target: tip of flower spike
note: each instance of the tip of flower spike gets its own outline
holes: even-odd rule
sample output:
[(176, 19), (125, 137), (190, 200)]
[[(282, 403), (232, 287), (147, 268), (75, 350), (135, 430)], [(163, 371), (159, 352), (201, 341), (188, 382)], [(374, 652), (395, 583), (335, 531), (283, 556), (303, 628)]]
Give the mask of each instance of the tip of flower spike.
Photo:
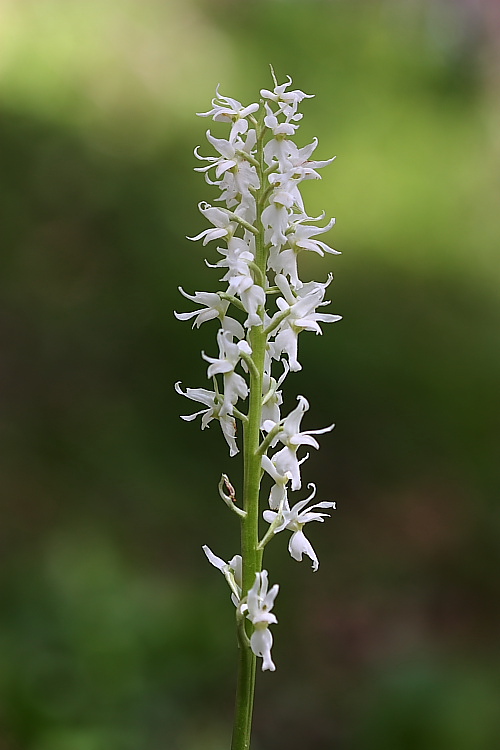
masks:
[(272, 64), (270, 63), (269, 65), (271, 73), (275, 86), (279, 86), (278, 85), (274, 69)]

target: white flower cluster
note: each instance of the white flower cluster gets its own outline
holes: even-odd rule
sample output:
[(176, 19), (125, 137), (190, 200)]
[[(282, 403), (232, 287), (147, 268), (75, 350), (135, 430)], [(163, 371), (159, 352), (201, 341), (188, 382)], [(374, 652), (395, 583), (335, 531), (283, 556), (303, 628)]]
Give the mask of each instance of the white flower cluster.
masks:
[[(324, 216), (308, 217), (300, 191), (302, 181), (321, 178), (317, 170), (333, 162), (311, 159), (318, 140), (300, 149), (293, 140), (302, 117), (297, 108), (308, 95), (298, 90), (290, 90), (291, 79), (279, 86), (274, 76), (274, 90), (260, 90), (261, 101), (247, 106), (216, 91), (211, 110), (200, 115), (231, 126), (228, 139), (215, 138), (208, 129), (206, 137), (218, 155), (203, 157), (195, 150), (196, 158), (207, 163), (196, 170), (205, 173), (206, 181), (219, 189), (218, 206), (200, 202), (199, 210), (212, 226), (189, 239), (224, 243), (216, 248), (220, 257), (211, 267), (223, 270), (220, 281), (227, 285), (224, 291), (181, 293), (200, 307), (190, 312), (175, 313), (179, 320), (193, 319), (193, 327), (216, 318), (220, 324), (217, 334), (218, 356), (202, 355), (208, 364), (207, 377), (213, 381), (213, 389), (175, 387), (179, 393), (204, 406), (200, 411), (181, 418), (190, 421), (201, 415), (202, 430), (214, 419), (219, 422), (231, 456), (239, 452), (235, 420), (249, 421), (242, 405), (249, 393), (249, 375), (253, 366), (252, 335), (254, 328), (265, 334), (265, 346), (261, 417), (261, 467), (273, 481), (263, 519), (270, 524), (264, 540), (285, 529), (292, 532), (288, 548), (293, 559), (301, 560), (304, 554), (310, 558), (314, 571), (319, 567), (318, 558), (302, 529), (309, 521), (323, 521), (326, 514), (315, 509), (335, 508), (331, 501), (306, 507), (316, 492), (290, 507), (287, 492), (301, 490), (301, 465), (309, 455), (298, 456), (301, 446), (320, 448), (314, 435), (330, 431), (334, 425), (318, 430), (302, 430), (301, 421), (309, 407), (307, 399), (298, 395), (298, 404), (287, 416), (282, 417), (282, 384), (289, 373), (302, 369), (298, 359), (298, 337), (303, 330), (322, 334), (321, 323), (337, 322), (341, 316), (318, 311), (326, 305), (325, 294), (330, 282), (300, 281), (297, 260), (302, 252), (337, 253), (317, 237), (333, 227), (334, 219), (318, 227)], [(279, 587), (268, 589), (267, 571), (257, 572), (253, 588), (241, 595), (241, 557), (236, 556), (227, 564), (205, 547), (208, 560), (223, 572), (231, 588), (233, 601), (255, 626), (250, 645), (255, 654), (263, 658), (263, 669), (275, 670), (270, 654), (272, 638), (267, 626), (277, 620), (270, 612)], [(221, 495), (231, 507), (234, 496)], [(279, 368), (279, 376), (273, 375), (273, 366)]]

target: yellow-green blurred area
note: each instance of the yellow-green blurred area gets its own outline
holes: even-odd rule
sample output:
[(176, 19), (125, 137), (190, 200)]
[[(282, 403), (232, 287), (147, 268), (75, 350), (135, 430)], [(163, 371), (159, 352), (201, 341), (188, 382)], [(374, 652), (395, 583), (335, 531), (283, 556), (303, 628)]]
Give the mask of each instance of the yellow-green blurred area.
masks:
[(205, 432), (178, 419), (197, 407), (174, 393), (173, 383), (206, 388), (206, 366), (199, 353), (216, 354), (214, 321), (193, 332), (171, 312), (193, 308), (176, 290), (217, 290), (218, 273), (204, 265), (217, 259), (216, 248), (185, 240), (207, 226), (196, 205), (218, 194), (195, 171), (194, 145), (207, 155), (206, 127), (222, 138), (225, 128), (194, 115), (209, 109), (217, 82), (223, 93), (250, 104), (271, 81), (268, 65), (316, 98), (304, 101), (299, 146), (319, 137), (318, 158), (338, 157), (320, 181), (303, 186), (309, 214), (337, 216), (337, 225), (325, 239), (343, 255), (302, 259), (303, 278), (323, 280), (334, 271), (331, 311), (345, 316), (321, 336), (301, 335), (302, 371), (287, 378), (286, 411), (300, 392), (312, 402), (303, 428), (338, 424), (303, 468), (303, 479), (318, 484), (318, 500), (336, 500), (335, 516), (309, 532), (322, 563), (318, 574), (290, 559), (281, 533), (265, 553), (271, 580), (281, 582), (274, 625), (276, 673), (259, 675), (254, 750), (493, 750), (500, 747), (499, 549), (500, 273), (499, 6), (492, 0), (275, 0), (1, 0), (0, 5), (0, 433), (1, 437), (0, 694), (0, 750), (221, 750), (229, 747), (236, 660), (234, 613), (223, 578), (203, 557), (202, 543), (227, 560), (239, 549), (237, 521), (216, 495), (220, 473), (227, 472), (239, 488), (240, 458), (230, 459), (216, 423)]

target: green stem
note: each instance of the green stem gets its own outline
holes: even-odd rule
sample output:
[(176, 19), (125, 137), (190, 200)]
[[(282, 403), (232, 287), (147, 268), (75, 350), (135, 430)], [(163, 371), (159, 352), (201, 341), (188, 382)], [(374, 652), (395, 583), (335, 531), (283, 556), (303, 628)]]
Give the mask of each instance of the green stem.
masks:
[(252, 233), (256, 235), (258, 230), (252, 225), (244, 219), (235, 213), (231, 211), (227, 210), (226, 212), (228, 216), (246, 229)]
[(273, 427), (259, 446), (258, 451), (260, 456), (263, 456), (267, 451), (269, 447), (274, 439), (279, 433), (283, 431), (282, 421), (280, 422)]
[[(244, 597), (255, 582), (256, 573), (260, 572), (262, 563), (262, 549), (259, 549), (259, 500), (261, 476), (261, 456), (259, 450), (263, 392), (263, 378), (267, 336), (262, 325), (250, 328), (249, 341), (252, 351), (253, 367), (249, 367), (250, 393), (247, 420), (244, 425), (244, 478), (243, 507), (246, 514), (241, 520), (241, 548), (243, 568), (242, 575), (242, 596)], [(249, 750), (252, 720), (256, 669), (256, 658), (249, 646), (252, 627), (248, 620), (241, 621), (241, 614), (237, 613), (239, 636), (239, 662), (234, 723), (231, 750)], [(265, 200), (263, 144), (264, 129), (261, 118), (257, 130), (257, 149), (256, 156), (260, 185), (256, 198), (257, 207), (255, 227), (256, 254), (255, 263), (258, 270), (255, 281), (265, 287), (266, 277), (267, 252), (264, 240), (264, 229), (261, 218)], [(242, 637), (243, 632), (247, 638)]]
[(274, 317), (269, 325), (265, 331), (266, 336), (270, 335), (281, 323), (290, 313), (290, 309), (288, 309), (283, 311)]

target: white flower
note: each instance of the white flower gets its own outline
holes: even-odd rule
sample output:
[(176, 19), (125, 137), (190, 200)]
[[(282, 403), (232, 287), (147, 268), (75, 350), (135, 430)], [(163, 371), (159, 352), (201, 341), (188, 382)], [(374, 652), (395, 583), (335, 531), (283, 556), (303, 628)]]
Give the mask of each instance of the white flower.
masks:
[(264, 307), (266, 298), (264, 289), (259, 285), (255, 284), (249, 264), (254, 261), (254, 254), (247, 243), (242, 238), (234, 237), (229, 241), (227, 251), (219, 248), (220, 252), (227, 256), (215, 266), (228, 267), (228, 271), (221, 280), (229, 283), (227, 293), (233, 296), (239, 296), (244, 308), (248, 315), (245, 325), (247, 327), (262, 325), (262, 319), (257, 309)]
[(258, 312), (259, 309), (265, 305), (266, 298), (264, 290), (261, 286), (254, 284), (252, 276), (247, 265), (247, 273), (233, 276), (230, 281), (228, 292), (239, 296), (245, 310), (249, 314), (244, 325), (249, 328), (254, 326), (258, 326), (262, 324), (262, 319)]
[[(334, 425), (317, 430), (300, 431), (300, 424), (304, 414), (309, 408), (309, 404), (305, 396), (297, 396), (298, 405), (283, 421), (277, 438), (285, 447), (272, 456), (271, 461), (277, 473), (283, 477), (289, 472), (292, 479), (292, 490), (298, 490), (301, 486), (300, 463), (297, 457), (297, 450), (300, 445), (308, 445), (319, 450), (319, 445), (316, 439), (312, 436), (316, 434), (323, 434), (332, 430)], [(272, 429), (272, 424), (267, 424), (266, 429)]]
[(302, 224), (308, 220), (314, 220), (304, 214), (290, 216), (286, 233), (286, 246), (280, 252), (278, 248), (271, 248), (267, 266), (277, 273), (288, 275), (293, 289), (298, 290), (304, 286), (298, 275), (297, 259), (300, 251), (312, 251), (322, 256), (325, 252), (333, 254), (341, 254), (325, 243), (318, 240), (311, 239), (314, 235), (324, 233), (330, 230), (335, 224), (334, 218), (324, 227), (318, 227)]
[[(278, 201), (272, 200), (262, 213), (262, 223), (266, 229), (265, 234), (265, 241), (278, 248), (285, 244), (287, 240), (285, 233), (288, 226), (288, 221), (289, 213), (285, 204), (280, 202), (280, 200), (288, 200), (288, 194), (284, 193), (277, 195)], [(290, 206), (293, 204), (290, 201)]]
[(263, 98), (268, 99), (278, 104), (280, 110), (287, 118), (297, 120), (303, 116), (296, 114), (298, 105), (304, 98), (313, 98), (315, 95), (308, 95), (299, 90), (289, 91), (285, 90), (291, 85), (292, 81), (291, 77), (287, 75), (288, 82), (284, 84), (278, 85), (273, 71), (272, 73), (275, 85), (274, 91), (263, 89), (259, 92)]
[(285, 528), (293, 532), (289, 541), (288, 549), (293, 559), (301, 562), (303, 554), (307, 555), (312, 561), (313, 571), (317, 571), (319, 564), (317, 556), (311, 544), (302, 531), (304, 525), (312, 521), (318, 521), (323, 522), (325, 517), (329, 517), (329, 514), (315, 512), (315, 509), (335, 508), (335, 502), (321, 502), (305, 508), (308, 502), (313, 499), (316, 493), (315, 485), (311, 483), (313, 490), (307, 499), (297, 502), (292, 508), (283, 508), (281, 512), (275, 512), (271, 510), (264, 511), (263, 517), (270, 524), (281, 518), (281, 521), (274, 530), (275, 535)]
[(197, 114), (203, 117), (211, 117), (215, 121), (232, 123), (230, 140), (234, 140), (240, 134), (245, 133), (248, 127), (248, 123), (245, 118), (259, 109), (258, 103), (253, 103), (245, 107), (238, 101), (229, 97), (225, 97), (219, 93), (219, 84), (216, 89), (216, 96), (212, 101), (212, 109), (207, 112)]
[(238, 139), (233, 143), (225, 139), (218, 139), (212, 136), (209, 129), (206, 134), (207, 139), (219, 153), (221, 157), (205, 157), (206, 160), (212, 162), (208, 167), (196, 168), (195, 171), (206, 171), (214, 166), (216, 177), (219, 178), (228, 170), (238, 166), (238, 161), (242, 158), (237, 156), (237, 150), (245, 146), (244, 142)]
[(269, 181), (273, 188), (273, 192), (270, 197), (270, 200), (278, 204), (291, 208), (296, 205), (302, 213), (304, 209), (303, 199), (298, 186), (300, 181), (293, 172), (291, 170), (282, 172), (269, 174)]
[(339, 315), (316, 313), (316, 308), (331, 303), (323, 301), (326, 288), (332, 280), (331, 275), (325, 284), (314, 282), (308, 282), (294, 292), (285, 276), (281, 274), (276, 274), (276, 283), (284, 296), (277, 299), (276, 303), (281, 313), (289, 312), (279, 327), (279, 331), (272, 345), (274, 359), (279, 359), (283, 353), (287, 354), (291, 371), (298, 371), (302, 368), (297, 358), (298, 344), (298, 334), (304, 330), (309, 330), (319, 334), (323, 333), (318, 322), (335, 322), (341, 319)]
[(277, 618), (270, 612), (272, 608), (279, 589), (277, 583), (268, 591), (268, 572), (264, 570), (260, 573), (256, 573), (255, 583), (248, 592), (247, 603), (241, 606), (242, 612), (247, 612), (247, 617), (255, 627), (250, 640), (250, 645), (253, 653), (263, 659), (262, 670), (275, 671), (275, 666), (271, 657), (271, 649), (273, 641), (272, 634), (268, 629), (268, 625), (277, 623)]
[(206, 180), (211, 184), (219, 186), (223, 193), (219, 200), (225, 200), (229, 209), (240, 202), (246, 203), (254, 209), (255, 200), (249, 190), (259, 188), (259, 181), (255, 167), (249, 162), (256, 140), (255, 130), (251, 129), (248, 133), (245, 142), (238, 138), (235, 142), (214, 138), (207, 130), (207, 139), (219, 153), (221, 157), (203, 157), (199, 155), (196, 148), (194, 153), (198, 159), (209, 162), (208, 166), (195, 168), (195, 171), (206, 172), (214, 167), (216, 177), (220, 182), (211, 182), (206, 173)]
[(287, 485), (291, 478), (292, 480), (292, 475), (290, 471), (286, 471), (285, 474), (281, 474), (277, 469), (274, 461), (266, 455), (263, 455), (261, 461), (262, 468), (270, 475), (275, 482), (270, 491), (269, 499), (268, 500), (270, 508), (276, 510), (287, 505)]
[[(242, 286), (245, 291), (253, 284), (253, 278), (249, 266), (250, 263), (254, 262), (254, 244), (251, 238), (247, 241), (239, 237), (232, 237), (228, 242), (227, 248), (217, 247), (218, 250), (224, 257), (215, 264), (210, 266), (215, 268), (219, 267), (228, 269), (227, 273), (219, 281), (229, 282), (227, 293), (233, 295), (238, 295)], [(250, 283), (246, 280), (249, 279)]]
[(214, 226), (214, 228), (205, 230), (193, 237), (186, 237), (190, 240), (195, 241), (203, 238), (203, 245), (206, 245), (209, 241), (223, 237), (232, 236), (237, 225), (236, 223), (231, 221), (226, 210), (214, 207), (204, 201), (199, 204), (199, 210)]
[(238, 606), (241, 598), (242, 574), (242, 559), (241, 555), (236, 555), (228, 562), (226, 562), (214, 554), (207, 545), (203, 545), (202, 548), (210, 563), (222, 572), (232, 591), (231, 600), (236, 607)]
[(178, 288), (182, 295), (196, 303), (196, 304), (205, 305), (204, 309), (183, 313), (174, 312), (175, 317), (182, 321), (188, 320), (194, 317), (193, 327), (199, 327), (202, 323), (215, 318), (223, 319), (230, 303), (222, 299), (217, 293), (201, 292), (195, 292), (194, 296), (186, 293), (180, 285)]
[(335, 225), (335, 220), (333, 217), (325, 227), (317, 227), (303, 224), (304, 221), (310, 220), (310, 216), (302, 215), (293, 218), (290, 224), (290, 229), (287, 233), (287, 238), (291, 247), (300, 250), (311, 250), (323, 256), (325, 252), (333, 254), (340, 254), (339, 251), (333, 249), (325, 243), (318, 240), (310, 240), (314, 235), (326, 233)]
[(272, 111), (267, 103), (265, 104), (266, 114), (264, 119), (264, 123), (272, 132), (274, 137), (268, 141), (264, 148), (264, 158), (269, 167), (276, 159), (281, 170), (285, 171), (288, 158), (298, 150), (296, 144), (292, 141), (287, 139), (287, 136), (293, 136), (298, 126), (287, 121), (280, 123), (276, 116)]
[[(299, 184), (303, 179), (307, 179), (306, 170), (301, 170), (298, 174), (296, 169), (292, 168), (287, 171), (270, 173), (269, 182), (274, 187), (269, 199), (269, 204), (262, 213), (262, 220), (266, 230), (265, 240), (274, 246), (271, 250), (271, 258), (275, 257), (275, 250), (286, 244), (293, 225), (294, 216), (290, 212), (294, 208), (300, 212), (298, 216), (309, 219), (305, 212), (303, 200), (299, 188)], [(269, 264), (270, 269), (275, 267)]]
[(176, 318), (183, 321), (194, 318), (193, 327), (200, 327), (201, 324), (211, 319), (218, 318), (221, 320), (222, 329), (238, 339), (244, 338), (245, 334), (244, 330), (240, 323), (226, 314), (229, 305), (229, 301), (222, 299), (218, 293), (200, 292), (195, 292), (195, 295), (189, 295), (181, 287), (177, 288), (186, 298), (190, 299), (198, 304), (205, 305), (204, 309), (183, 313), (173, 312)]
[[(297, 130), (298, 126), (286, 121), (281, 123), (266, 101), (265, 105), (266, 115), (264, 118), (264, 123), (272, 132), (276, 139), (281, 141), (288, 136), (293, 136)], [(290, 148), (297, 148), (295, 144), (290, 141)]]
[(233, 342), (231, 333), (220, 328), (217, 336), (219, 348), (219, 358), (214, 358), (202, 353), (203, 357), (207, 362), (211, 363), (207, 370), (207, 376), (211, 378), (218, 374), (222, 374), (224, 378), (224, 399), (220, 411), (220, 415), (232, 414), (234, 406), (239, 399), (245, 399), (248, 394), (248, 386), (244, 378), (234, 371), (240, 359), (242, 354), (251, 355), (251, 349), (246, 341)]
[(255, 244), (253, 236), (244, 239), (236, 236), (227, 239), (227, 247), (217, 247), (218, 252), (224, 257), (215, 264), (206, 264), (210, 267), (216, 268), (220, 267), (229, 269), (228, 273), (220, 281), (227, 281), (234, 275), (247, 273), (246, 268), (249, 262), (254, 261), (255, 255)]
[(188, 388), (183, 392), (178, 381), (174, 386), (177, 393), (199, 403), (204, 404), (207, 408), (199, 411), (190, 415), (180, 416), (185, 421), (192, 421), (202, 414), (201, 427), (202, 430), (206, 428), (211, 421), (215, 419), (219, 421), (222, 431), (230, 450), (230, 457), (236, 455), (239, 451), (236, 441), (236, 426), (235, 419), (227, 413), (221, 414), (221, 409), (223, 400), (219, 393), (202, 388)]
[(226, 171), (221, 180), (208, 183), (216, 186), (220, 189), (221, 193), (220, 197), (215, 200), (218, 202), (225, 203), (228, 209), (236, 210), (239, 216), (250, 224), (254, 224), (256, 217), (256, 205), (255, 198), (250, 188), (249, 183), (245, 175), (245, 170), (234, 170)]
[(311, 143), (299, 149), (297, 148), (290, 150), (290, 155), (284, 171), (289, 171), (293, 173), (294, 178), (300, 181), (310, 179), (321, 179), (321, 176), (314, 170), (330, 165), (335, 159), (335, 157), (325, 160), (310, 160), (310, 157), (318, 145), (318, 139), (315, 137)]

